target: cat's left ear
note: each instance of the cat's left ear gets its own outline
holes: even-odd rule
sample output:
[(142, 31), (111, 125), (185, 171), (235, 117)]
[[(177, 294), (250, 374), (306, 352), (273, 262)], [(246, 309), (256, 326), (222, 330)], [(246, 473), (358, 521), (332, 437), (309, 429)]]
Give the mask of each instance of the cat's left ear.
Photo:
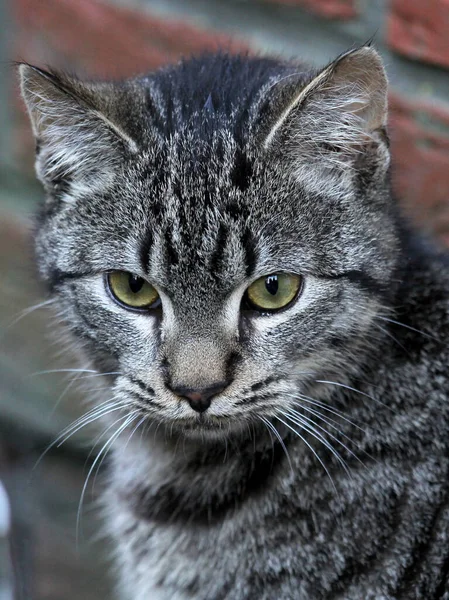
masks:
[(266, 151), (272, 151), (286, 161), (296, 177), (315, 191), (322, 190), (327, 184), (338, 193), (350, 186), (356, 161), (368, 151), (380, 169), (386, 169), (389, 162), (388, 142), (385, 129), (387, 122), (387, 95), (388, 85), (385, 71), (380, 55), (371, 47), (365, 46), (345, 53), (322, 70), (305, 85), (287, 84), (275, 102), (274, 116), (265, 131), (263, 146)]

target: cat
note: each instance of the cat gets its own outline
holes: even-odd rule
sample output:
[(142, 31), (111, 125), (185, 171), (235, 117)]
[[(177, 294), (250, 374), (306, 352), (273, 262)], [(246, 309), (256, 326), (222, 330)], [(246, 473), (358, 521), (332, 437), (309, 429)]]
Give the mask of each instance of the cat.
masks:
[(391, 194), (387, 119), (387, 78), (380, 54), (369, 44), (346, 52), (321, 69), (270, 58), (219, 53), (186, 59), (148, 75), (120, 82), (88, 82), (25, 64), (20, 66), (22, 91), (36, 139), (36, 169), (47, 195), (36, 225), (36, 255), (40, 273), (81, 353), (109, 384), (109, 391), (89, 415), (109, 428), (111, 450), (103, 501), (106, 524), (114, 544), (118, 597), (123, 600), (336, 600), (449, 599), (449, 546), (448, 259), (411, 228)]

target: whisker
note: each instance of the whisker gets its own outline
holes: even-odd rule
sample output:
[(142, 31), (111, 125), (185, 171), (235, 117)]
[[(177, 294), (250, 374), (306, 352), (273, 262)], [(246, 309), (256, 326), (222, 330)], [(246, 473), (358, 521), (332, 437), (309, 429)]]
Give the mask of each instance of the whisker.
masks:
[[(366, 468), (366, 466), (360, 458), (346, 445), (334, 435), (322, 426), (314, 421), (308, 417), (302, 415), (293, 409), (289, 411), (299, 418), (304, 419), (309, 423), (314, 425), (323, 431), (339, 444), (364, 467)], [(350, 438), (329, 422), (318, 413), (311, 409), (307, 409), (310, 411), (318, 418), (324, 421), (327, 425), (335, 430), (343, 437), (360, 449), (360, 446)]]
[(364, 396), (385, 407), (389, 410), (394, 413), (395, 411), (390, 407), (386, 404), (374, 397), (366, 393), (356, 389), (348, 385), (337, 382), (326, 380), (314, 380), (318, 383), (327, 384), (338, 386), (349, 390)]
[(36, 376), (47, 374), (60, 373), (92, 373), (97, 374), (98, 372), (94, 370), (88, 369), (76, 369), (70, 368), (72, 369), (56, 369), (46, 370), (35, 372), (26, 376), (26, 378), (30, 378)]
[[(349, 469), (345, 461), (332, 445), (311, 423), (314, 423), (310, 420), (300, 416), (296, 417), (289, 413), (282, 411), (278, 411), (284, 416), (289, 419), (294, 423), (301, 426), (306, 431), (325, 446), (335, 457), (341, 465), (349, 477), (352, 477)], [(322, 427), (315, 423), (316, 427), (321, 429), (343, 446), (345, 445)], [(349, 452), (351, 451), (346, 448)]]
[(39, 309), (44, 308), (56, 302), (56, 298), (51, 299), (47, 300), (27, 308), (23, 310), (5, 327), (4, 331), (8, 330), (19, 322), (25, 317)]
[[(106, 458), (108, 451), (104, 453), (102, 458), (97, 467), (95, 475), (93, 480), (92, 487), (92, 491), (94, 490), (98, 474), (103, 463)], [(117, 423), (123, 419), (123, 417), (121, 417), (118, 419), (101, 434), (98, 438), (97, 436), (95, 445), (97, 445), (98, 441)], [(133, 430), (130, 435), (125, 445), (125, 449), (128, 444), (133, 434), (141, 423), (146, 419), (145, 415), (139, 422), (137, 426)], [(133, 411), (134, 412), (130, 414), (134, 414), (136, 418), (140, 412), (137, 411)], [(91, 456), (94, 447), (89, 454), (88, 458)]]
[(295, 399), (302, 400), (310, 404), (315, 405), (337, 416), (363, 432), (367, 434), (367, 431), (345, 416), (343, 412), (321, 401), (316, 400), (307, 396), (300, 394), (296, 395), (292, 394), (284, 394), (287, 396)]
[(59, 405), (64, 397), (79, 378), (81, 374), (76, 374), (74, 378), (70, 381), (59, 396), (54, 406), (50, 412), (48, 417), (52, 417), (55, 413)]
[(126, 448), (130, 442), (133, 436), (139, 428), (145, 421), (148, 418), (145, 416), (143, 416), (138, 422), (136, 426), (133, 429), (125, 444), (124, 448)]
[(409, 351), (405, 348), (405, 346), (392, 334), (389, 331), (382, 327), (378, 324), (374, 322), (373, 325), (378, 329), (384, 334), (395, 342), (406, 354), (410, 355)]
[(92, 443), (92, 446), (86, 458), (86, 463), (87, 463), (94, 452), (100, 441), (106, 434), (109, 431), (119, 422), (123, 420), (123, 418), (127, 415), (122, 415), (111, 424), (110, 424), (98, 434), (95, 438)]
[(77, 513), (76, 526), (76, 544), (79, 545), (79, 536), (81, 521), (82, 508), (89, 480), (91, 475), (102, 455), (114, 442), (117, 438), (136, 417), (136, 413), (132, 413), (131, 415), (124, 415), (125, 422), (110, 436), (103, 446), (93, 462), (88, 472), (81, 494)]
[(115, 402), (112, 399), (89, 411), (77, 419), (72, 423), (63, 429), (56, 439), (49, 444), (38, 458), (33, 468), (36, 469), (42, 460), (53, 447), (59, 447), (81, 429), (103, 416), (120, 409), (129, 404), (125, 401)]
[(87, 389), (89, 393), (93, 393), (107, 390), (111, 391), (111, 386), (109, 385), (104, 385), (106, 386), (94, 387), (89, 387), (85, 389)]
[(121, 397), (117, 393), (116, 395), (96, 405), (89, 410), (83, 414), (70, 424), (64, 428), (61, 434), (69, 431), (80, 422), (96, 413), (104, 408), (109, 408), (109, 407), (118, 405), (121, 401), (116, 400)]
[(319, 455), (311, 445), (297, 430), (287, 423), (282, 419), (276, 415), (275, 418), (281, 422), (301, 439), (305, 445), (309, 448), (315, 457), (319, 462), (323, 468), (328, 477), (335, 492), (338, 496), (338, 492), (332, 477), (329, 471)]
[[(347, 435), (337, 427), (340, 423), (334, 419), (327, 417), (323, 415), (318, 411), (309, 407), (304, 406), (299, 402), (294, 402), (294, 404), (298, 406), (303, 410), (309, 412), (331, 427), (338, 432), (341, 436), (345, 438), (359, 448), (361, 447), (355, 442)], [(293, 410), (295, 409), (290, 408), (291, 412), (297, 412)]]
[(266, 427), (270, 437), (271, 442), (272, 454), (271, 466), (270, 470), (272, 470), (273, 466), (275, 449), (274, 444), (274, 438), (273, 438), (271, 430), (267, 427), (265, 423), (264, 422), (265, 427)]
[(441, 342), (441, 340), (432, 335), (420, 330), (413, 327), (397, 321), (396, 320), (380, 316), (378, 316), (375, 318), (392, 323), (410, 330), (423, 335), (438, 342)]
[[(225, 448), (223, 462), (223, 464), (225, 464), (227, 459), (228, 453), (228, 442), (227, 435), (224, 436)], [(184, 454), (185, 456), (185, 435), (183, 439), (183, 444)]]
[(293, 474), (293, 468), (289, 454), (284, 442), (280, 434), (271, 422), (266, 418), (258, 414), (259, 419), (264, 423), (268, 430), (273, 432), (275, 436), (278, 440), (284, 452), (288, 462), (291, 471)]
[(105, 408), (80, 422), (78, 426), (70, 431), (68, 433), (57, 445), (58, 448), (79, 431), (86, 426), (90, 424), (101, 417), (121, 409), (130, 404), (124, 401), (111, 407)]
[(119, 371), (116, 371), (112, 372), (94, 372), (94, 374), (85, 375), (78, 378), (81, 379), (87, 379), (92, 378), (105, 376), (112, 375), (121, 375), (121, 372)]

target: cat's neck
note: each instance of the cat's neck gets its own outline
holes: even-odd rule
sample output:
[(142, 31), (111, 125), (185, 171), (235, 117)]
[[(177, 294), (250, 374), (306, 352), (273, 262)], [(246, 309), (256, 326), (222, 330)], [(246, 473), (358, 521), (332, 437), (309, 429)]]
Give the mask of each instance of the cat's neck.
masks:
[(237, 506), (250, 496), (256, 496), (262, 489), (266, 490), (284, 471), (288, 472), (290, 468), (285, 447), (266, 429), (256, 427), (244, 435), (200, 442), (181, 436), (166, 437), (165, 433), (159, 429), (157, 434), (149, 437), (146, 444), (132, 443), (125, 448), (119, 448), (115, 455), (115, 461), (119, 461), (114, 470), (117, 487), (121, 496), (140, 517), (154, 520), (171, 521), (179, 519), (212, 522)]

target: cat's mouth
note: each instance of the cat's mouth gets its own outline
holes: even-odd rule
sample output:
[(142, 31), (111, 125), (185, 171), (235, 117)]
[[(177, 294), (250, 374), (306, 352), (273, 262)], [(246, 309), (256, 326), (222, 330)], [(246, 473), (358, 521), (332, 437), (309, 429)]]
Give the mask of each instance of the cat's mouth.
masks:
[(194, 415), (192, 418), (187, 418), (182, 420), (182, 427), (187, 430), (197, 430), (198, 428), (203, 429), (203, 428), (212, 429), (222, 428), (226, 425), (230, 426), (229, 425), (229, 417), (210, 415), (203, 413), (198, 415)]
[(231, 416), (226, 415), (218, 416), (206, 412), (186, 418), (180, 419), (176, 421), (170, 426), (182, 433), (186, 435), (199, 435), (203, 436), (212, 435), (214, 438), (228, 435), (232, 433), (238, 432), (243, 429), (244, 425), (240, 419), (236, 419)]

